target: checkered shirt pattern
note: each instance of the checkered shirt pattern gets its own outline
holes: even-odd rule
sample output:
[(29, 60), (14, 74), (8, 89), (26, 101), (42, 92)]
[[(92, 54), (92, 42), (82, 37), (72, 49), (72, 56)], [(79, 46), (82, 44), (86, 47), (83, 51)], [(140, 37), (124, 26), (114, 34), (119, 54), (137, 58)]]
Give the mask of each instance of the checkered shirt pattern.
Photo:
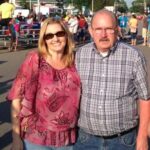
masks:
[(76, 66), (81, 79), (82, 85), (82, 91), (80, 107), (80, 115), (78, 125), (87, 132), (95, 135), (102, 136), (109, 136), (117, 134), (137, 126), (138, 122), (137, 101), (139, 99), (147, 100), (150, 96), (148, 85), (147, 72), (147, 68), (145, 59), (140, 50), (134, 48), (126, 44), (127, 43), (117, 42), (117, 44), (111, 49), (106, 57), (102, 57), (102, 56), (96, 49), (94, 43), (90, 43), (78, 49), (76, 53)]

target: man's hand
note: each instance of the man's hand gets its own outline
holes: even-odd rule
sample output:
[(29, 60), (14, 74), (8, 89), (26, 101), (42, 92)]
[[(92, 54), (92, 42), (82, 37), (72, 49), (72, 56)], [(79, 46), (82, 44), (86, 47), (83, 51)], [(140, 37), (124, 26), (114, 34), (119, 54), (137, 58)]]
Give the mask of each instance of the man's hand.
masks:
[(148, 150), (148, 138), (146, 137), (138, 137), (140, 136), (137, 137), (136, 150)]

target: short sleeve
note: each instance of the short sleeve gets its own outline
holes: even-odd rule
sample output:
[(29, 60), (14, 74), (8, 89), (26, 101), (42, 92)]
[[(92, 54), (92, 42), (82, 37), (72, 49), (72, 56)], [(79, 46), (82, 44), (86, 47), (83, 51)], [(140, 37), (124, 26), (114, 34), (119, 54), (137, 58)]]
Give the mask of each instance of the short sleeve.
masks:
[[(33, 51), (29, 53), (28, 54), (26, 57), (24, 61), (21, 65), (16, 76), (15, 80), (14, 80), (11, 88), (6, 98), (11, 101), (11, 100), (18, 99), (22, 99), (24, 97), (25, 89), (25, 84), (28, 78), (31, 76), (32, 70), (34, 70), (34, 66), (35, 68), (37, 64), (38, 62), (38, 56), (36, 51)], [(32, 64), (36, 64), (36, 65), (34, 65)]]
[(149, 81), (148, 80), (148, 67), (146, 61), (144, 57), (139, 57), (139, 58), (135, 65), (135, 70), (136, 68), (135, 73), (135, 83), (134, 81), (137, 91), (138, 95), (140, 99), (148, 100), (150, 97)]

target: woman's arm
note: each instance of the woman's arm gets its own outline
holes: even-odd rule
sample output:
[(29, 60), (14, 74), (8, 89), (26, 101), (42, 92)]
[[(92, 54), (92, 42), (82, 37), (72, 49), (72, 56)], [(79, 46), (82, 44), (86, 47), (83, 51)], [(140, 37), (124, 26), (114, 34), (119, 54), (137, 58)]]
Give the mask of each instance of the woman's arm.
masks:
[(23, 145), (20, 132), (20, 123), (19, 116), (18, 118), (21, 108), (21, 100), (19, 99), (14, 99), (11, 104), (11, 113), (12, 129), (12, 149), (10, 150), (23, 150)]

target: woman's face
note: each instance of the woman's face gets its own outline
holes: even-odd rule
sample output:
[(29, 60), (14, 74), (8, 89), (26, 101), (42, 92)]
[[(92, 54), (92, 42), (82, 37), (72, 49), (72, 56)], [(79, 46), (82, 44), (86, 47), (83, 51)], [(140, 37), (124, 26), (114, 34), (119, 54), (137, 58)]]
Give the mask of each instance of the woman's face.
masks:
[(67, 40), (65, 31), (62, 29), (61, 25), (57, 24), (50, 24), (52, 25), (48, 25), (46, 30), (44, 38), (47, 45), (48, 50), (50, 54), (55, 53), (53, 52), (59, 53), (63, 53), (66, 45)]

